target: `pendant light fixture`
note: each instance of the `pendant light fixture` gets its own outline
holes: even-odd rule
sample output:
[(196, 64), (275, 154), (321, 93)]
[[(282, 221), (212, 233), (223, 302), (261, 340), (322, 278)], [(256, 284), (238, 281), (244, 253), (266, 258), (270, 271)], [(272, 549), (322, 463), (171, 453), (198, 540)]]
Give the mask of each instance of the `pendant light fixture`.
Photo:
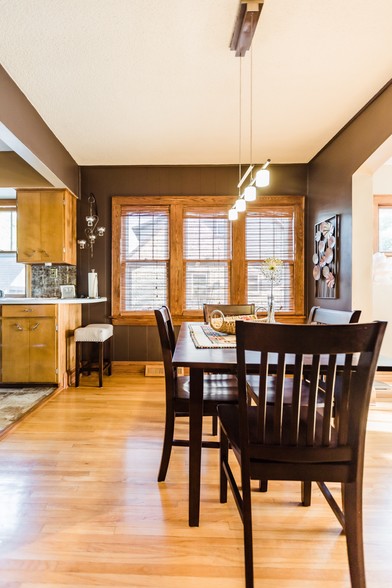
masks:
[[(256, 188), (268, 186), (270, 173), (267, 169), (271, 159), (267, 160), (256, 173), (255, 177), (253, 177), (253, 171), (255, 166), (253, 163), (253, 62), (252, 49), (250, 53), (250, 113), (249, 117), (250, 127), (249, 131), (250, 151), (250, 164), (245, 173), (241, 177), (241, 169), (242, 165), (241, 156), (242, 124), (242, 65), (241, 58), (244, 57), (247, 50), (251, 49), (252, 40), (260, 15), (261, 10), (263, 6), (263, 2), (255, 2), (248, 0), (240, 0), (239, 8), (231, 41), (230, 48), (236, 51), (236, 56), (240, 57), (240, 78), (239, 85), (240, 89), (239, 104), (239, 181), (237, 187), (239, 192), (238, 197), (234, 205), (229, 211), (228, 217), (230, 221), (238, 219), (238, 212), (242, 212), (246, 210), (247, 202), (255, 201), (257, 196), (257, 192)], [(243, 190), (243, 185), (249, 176), (249, 184)]]

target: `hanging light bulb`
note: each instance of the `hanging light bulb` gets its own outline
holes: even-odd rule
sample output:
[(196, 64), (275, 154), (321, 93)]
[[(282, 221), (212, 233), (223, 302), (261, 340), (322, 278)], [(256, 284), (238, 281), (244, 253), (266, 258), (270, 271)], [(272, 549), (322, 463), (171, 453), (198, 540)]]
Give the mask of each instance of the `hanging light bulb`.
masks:
[(238, 213), (236, 209), (235, 208), (231, 208), (228, 213), (228, 217), (229, 221), (233, 221), (238, 219)]
[(259, 187), (265, 187), (269, 185), (270, 181), (270, 174), (269, 170), (265, 169), (260, 169), (256, 174), (256, 186)]
[(246, 204), (245, 200), (241, 197), (237, 199), (235, 203), (235, 207), (238, 212), (242, 212), (246, 210)]
[(253, 186), (250, 185), (246, 187), (244, 193), (244, 198), (246, 202), (255, 201), (256, 199), (256, 187), (252, 185)]

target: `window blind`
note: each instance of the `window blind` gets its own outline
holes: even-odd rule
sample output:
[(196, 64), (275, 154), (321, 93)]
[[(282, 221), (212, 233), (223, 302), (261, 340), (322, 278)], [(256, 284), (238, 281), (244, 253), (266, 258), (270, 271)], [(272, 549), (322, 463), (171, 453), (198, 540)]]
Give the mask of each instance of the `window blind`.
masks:
[(143, 210), (124, 208), (121, 221), (120, 265), (121, 269), (121, 308), (126, 311), (132, 311), (151, 310), (167, 303), (168, 293), (169, 228), (169, 214), (168, 209), (149, 209)]
[[(273, 293), (275, 301), (275, 308), (284, 311), (292, 311), (294, 307), (294, 290), (293, 286), (294, 266), (294, 255), (295, 247), (294, 243), (295, 217), (293, 207), (275, 207), (271, 209), (260, 209), (246, 213), (246, 247), (247, 281), (248, 302), (253, 303), (258, 307), (267, 307), (267, 297)], [(272, 284), (262, 275), (262, 265), (265, 260), (273, 256), (283, 261), (283, 265), (280, 280)]]
[(184, 210), (184, 254), (185, 276), (185, 309), (202, 309), (204, 303), (227, 303), (229, 299), (230, 283), (229, 279), (231, 254), (231, 229), (226, 210), (194, 208)]

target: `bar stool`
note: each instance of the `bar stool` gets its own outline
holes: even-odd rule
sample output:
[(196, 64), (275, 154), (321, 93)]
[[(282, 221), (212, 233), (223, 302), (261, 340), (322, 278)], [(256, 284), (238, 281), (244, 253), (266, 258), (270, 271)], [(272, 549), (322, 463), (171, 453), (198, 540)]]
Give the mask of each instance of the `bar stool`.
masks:
[[(112, 340), (113, 332), (113, 325), (109, 324), (89, 324), (89, 325), (75, 329), (74, 334), (76, 346), (76, 362), (75, 387), (79, 386), (80, 373), (87, 372), (89, 376), (92, 371), (98, 371), (99, 375), (99, 387), (103, 387), (103, 372), (108, 369), (108, 375), (111, 375)], [(98, 365), (94, 364), (91, 356), (86, 360), (82, 360), (82, 350), (81, 345), (84, 343), (90, 343), (98, 344)], [(107, 340), (109, 344), (108, 358), (105, 361), (104, 354), (104, 344)]]

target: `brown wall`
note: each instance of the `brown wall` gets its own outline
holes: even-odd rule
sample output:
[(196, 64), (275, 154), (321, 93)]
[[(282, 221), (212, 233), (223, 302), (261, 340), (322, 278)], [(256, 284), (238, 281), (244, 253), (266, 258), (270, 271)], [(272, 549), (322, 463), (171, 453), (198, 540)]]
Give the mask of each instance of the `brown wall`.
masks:
[[(110, 314), (111, 276), (111, 197), (125, 195), (231, 195), (235, 198), (238, 179), (238, 166), (228, 166), (103, 166), (101, 167), (82, 167), (81, 172), (81, 200), (78, 204), (78, 236), (82, 235), (85, 225), (84, 217), (87, 211), (87, 197), (91, 191), (96, 196), (100, 221), (106, 228), (106, 236), (97, 241), (93, 261), (87, 251), (79, 251), (78, 260), (78, 284), (80, 293), (87, 294), (87, 272), (93, 268), (98, 272), (99, 286), (99, 294), (108, 297), (109, 302), (105, 304), (85, 305), (83, 318), (84, 322), (106, 322)], [(116, 326), (114, 336), (114, 359), (118, 361), (155, 361), (160, 359), (160, 350), (155, 327), (133, 326)], [(306, 165), (271, 165), (271, 184), (267, 189), (263, 189), (264, 194), (306, 195), (307, 179)]]
[(38, 113), (0, 64), (0, 120), (10, 132), (18, 138), (25, 147), (29, 150), (43, 163), (75, 194), (79, 195), (79, 168), (73, 159), (46, 124)]
[[(309, 164), (307, 234), (308, 239), (307, 250), (307, 267), (308, 301), (309, 307), (315, 304), (322, 305), (330, 308), (351, 309), (352, 293), (351, 289), (352, 281), (352, 175), (386, 139), (392, 135), (392, 82), (388, 83), (384, 88)], [(341, 214), (339, 265), (339, 281), (337, 298), (333, 301), (314, 298), (314, 282), (312, 277), (313, 229), (315, 224), (335, 214)]]

